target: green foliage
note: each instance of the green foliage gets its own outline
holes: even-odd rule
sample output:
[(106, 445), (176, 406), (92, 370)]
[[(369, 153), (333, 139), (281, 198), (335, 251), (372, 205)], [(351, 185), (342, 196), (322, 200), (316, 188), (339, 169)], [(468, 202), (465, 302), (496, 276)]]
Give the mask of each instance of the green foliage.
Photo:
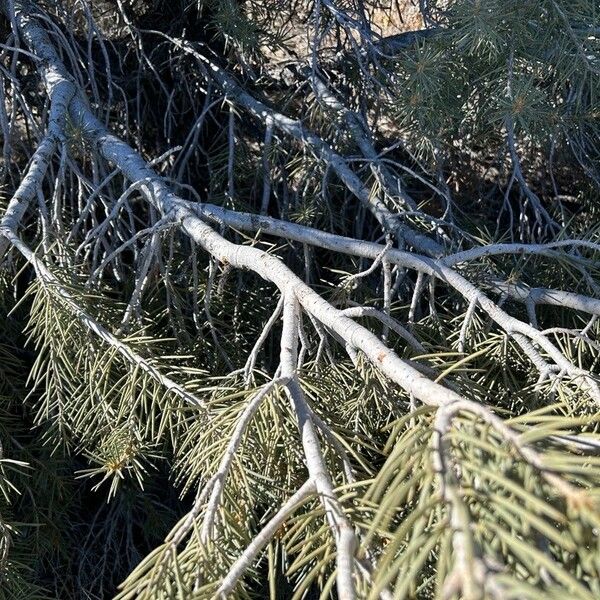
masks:
[[(206, 66), (173, 42), (179, 35), (240, 80), (248, 92), (322, 137), (373, 199), (397, 210), (397, 220), (437, 239), (448, 253), (515, 241), (584, 241), (588, 244), (485, 255), (456, 263), (452, 274), (472, 287), (467, 294), (451, 283), (440, 261), (412, 253), (406, 240), (395, 240), (398, 250), (427, 267), (391, 266), (383, 252), (373, 268), (371, 260), (213, 223), (228, 242), (276, 256), (320, 295), (326, 310), (377, 309), (355, 318), (409, 366), (463, 398), (470, 410), (436, 397), (424, 406), (380, 370), (386, 352), (371, 360), (307, 310), (300, 312), (298, 381), (307, 408), (303, 414), (281, 376), (280, 290), (251, 271), (234, 271), (230, 261), (209, 256), (160, 211), (147, 181), (132, 184), (101, 157), (83, 125), (68, 116), (60, 145), (20, 231), (25, 251), (16, 240), (0, 271), (0, 599), (73, 598), (212, 599), (247, 548), (257, 550), (232, 587), (231, 598), (335, 598), (340, 552), (335, 518), (348, 520), (356, 537), (354, 582), (359, 599), (595, 598), (600, 596), (600, 417), (590, 389), (600, 373), (600, 319), (560, 303), (534, 305), (502, 293), (499, 284), (567, 291), (593, 301), (599, 295), (598, 209), (598, 5), (590, 0), (460, 0), (428, 3), (437, 23), (435, 32), (390, 54), (373, 50), (382, 41), (365, 24), (365, 18), (388, 3), (347, 1), (313, 4), (291, 0), (176, 2), (46, 3), (52, 18), (43, 20), (98, 114), (143, 155), (159, 156), (157, 171), (183, 197), (257, 214), (267, 199), (267, 215), (351, 238), (386, 243), (388, 238), (321, 152), (279, 129), (265, 133), (266, 115), (246, 108), (205, 74)], [(258, 544), (281, 508), (311, 478), (315, 455), (323, 456), (318, 473), (332, 482), (333, 498), (312, 489), (284, 514), (274, 531)], [(16, 84), (6, 96), (15, 114), (36, 132), (49, 109), (39, 97), (28, 108)], [(544, 335), (548, 344), (523, 343), (521, 331), (492, 317), (500, 313)], [(409, 212), (383, 182), (382, 164), (416, 204)], [(347, 103), (347, 114), (317, 96), (314, 74)], [(556, 222), (537, 229), (531, 223), (534, 197)], [(0, 189), (2, 215), (15, 183), (7, 169)], [(376, 157), (366, 155), (348, 123), (353, 116)], [(344, 322), (354, 341), (366, 332)], [(28, 72), (28, 56), (13, 59)], [(301, 55), (306, 30), (312, 46)], [(484, 292), (495, 308), (482, 310)], [(311, 424), (319, 447), (310, 446)], [(422, 385), (411, 370), (409, 385)], [(306, 62), (316, 70), (304, 78)]]
[(598, 40), (593, 24), (597, 22), (597, 7), (593, 2), (552, 0), (540, 2), (481, 0), (456, 0), (449, 3), (430, 3), (436, 5), (448, 4), (440, 24), (440, 32), (425, 41), (421, 47), (406, 50), (394, 63), (396, 81), (390, 91), (391, 97), (390, 110), (398, 125), (420, 154), (432, 157), (434, 152), (441, 150), (450, 155), (470, 149), (485, 148), (487, 153), (494, 153), (505, 137), (503, 131), (508, 118), (513, 120), (518, 143), (529, 147), (528, 154), (549, 156), (550, 146), (564, 148), (584, 169), (591, 168), (597, 157), (593, 140), (598, 135), (597, 88), (593, 81), (597, 73)]

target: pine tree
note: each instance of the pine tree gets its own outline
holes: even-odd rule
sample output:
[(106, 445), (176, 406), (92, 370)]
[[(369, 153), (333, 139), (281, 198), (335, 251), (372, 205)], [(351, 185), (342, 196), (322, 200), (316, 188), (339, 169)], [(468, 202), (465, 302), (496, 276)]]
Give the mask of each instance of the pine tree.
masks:
[(397, 0), (3, 0), (1, 8), (0, 333), (0, 598), (144, 598), (530, 599), (600, 597), (600, 410), (600, 322), (599, 133), (600, 7), (593, 0), (422, 0), (415, 5)]

